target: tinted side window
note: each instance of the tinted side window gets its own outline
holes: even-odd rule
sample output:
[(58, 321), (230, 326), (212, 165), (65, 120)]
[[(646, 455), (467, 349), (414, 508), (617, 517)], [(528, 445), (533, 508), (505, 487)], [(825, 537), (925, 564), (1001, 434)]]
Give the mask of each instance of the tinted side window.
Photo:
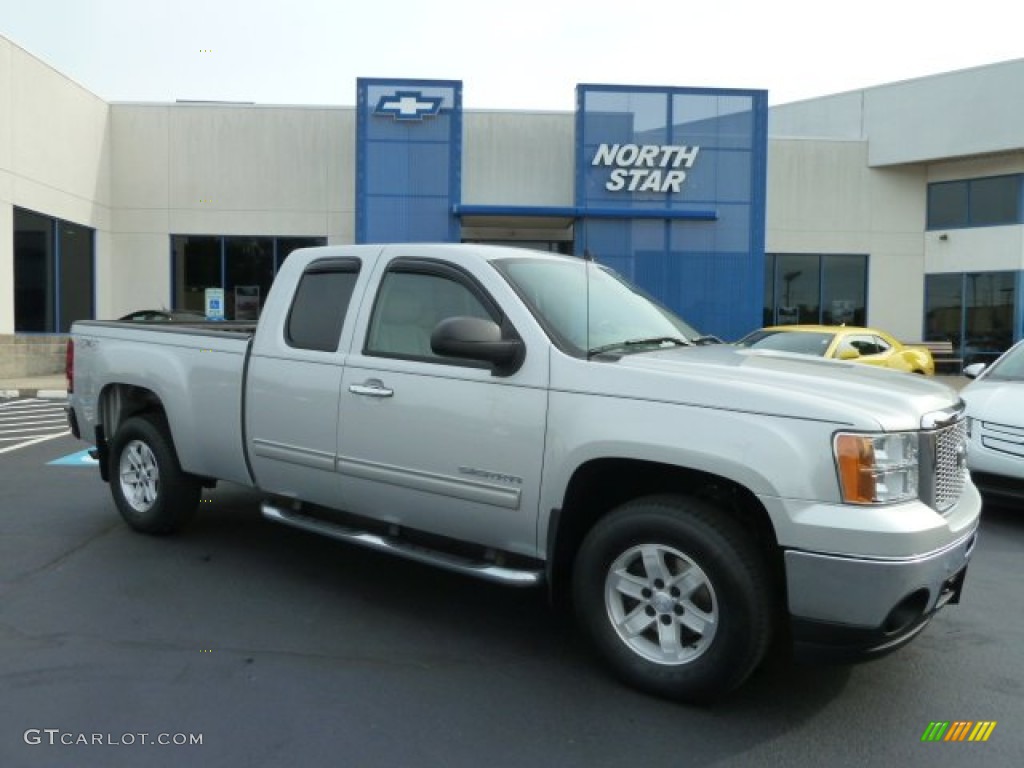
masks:
[(405, 272), (389, 272), (383, 279), (371, 322), (366, 347), (367, 354), (394, 357), (423, 358), (437, 358), (430, 347), (430, 335), (440, 321), (454, 316), (470, 316), (496, 320), (469, 288), (458, 281), (436, 274)]
[(358, 269), (354, 264), (331, 268), (317, 267), (315, 263), (300, 279), (286, 325), (286, 338), (289, 345), (298, 348), (325, 351), (335, 351), (338, 346), (342, 327), (358, 275)]
[(878, 354), (880, 351), (875, 342), (874, 337), (868, 336), (851, 336), (844, 342), (844, 346), (848, 346), (855, 350), (861, 355), (871, 355)]

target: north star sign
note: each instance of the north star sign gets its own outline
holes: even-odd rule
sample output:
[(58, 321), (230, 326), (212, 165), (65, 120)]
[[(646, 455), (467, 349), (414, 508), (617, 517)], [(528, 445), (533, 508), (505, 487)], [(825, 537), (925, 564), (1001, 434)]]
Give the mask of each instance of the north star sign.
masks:
[(420, 91), (398, 91), (394, 95), (381, 97), (375, 109), (375, 114), (391, 115), (397, 120), (421, 120), (426, 116), (436, 116), (439, 112), (443, 101), (441, 97), (424, 96)]
[(679, 193), (686, 176), (686, 170), (692, 167), (700, 151), (700, 146), (616, 144), (600, 144), (593, 158), (591, 166), (601, 166), (613, 168), (605, 185), (607, 191)]

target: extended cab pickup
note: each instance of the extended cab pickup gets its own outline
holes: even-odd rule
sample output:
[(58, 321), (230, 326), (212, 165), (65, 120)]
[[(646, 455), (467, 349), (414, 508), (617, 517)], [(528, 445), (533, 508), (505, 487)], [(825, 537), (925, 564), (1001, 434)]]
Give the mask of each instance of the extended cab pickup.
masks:
[(940, 607), (958, 600), (977, 531), (981, 501), (966, 469), (963, 405), (955, 391), (936, 381), (847, 363), (718, 345), (696, 346), (693, 329), (606, 269), (589, 261), (524, 250), (476, 245), (365, 245), (298, 250), (283, 264), (254, 331), (226, 324), (162, 325), (92, 321), (75, 322), (69, 354), (69, 416), (74, 434), (92, 443), (117, 507), (129, 526), (151, 534), (173, 533), (194, 514), (203, 488), (221, 480), (257, 488), (266, 496), (261, 511), (271, 520), (509, 585), (547, 585), (554, 599), (573, 606), (582, 629), (615, 673), (641, 689), (693, 702), (717, 697), (742, 683), (763, 658), (774, 635), (803, 652), (854, 659), (891, 651), (918, 635)]

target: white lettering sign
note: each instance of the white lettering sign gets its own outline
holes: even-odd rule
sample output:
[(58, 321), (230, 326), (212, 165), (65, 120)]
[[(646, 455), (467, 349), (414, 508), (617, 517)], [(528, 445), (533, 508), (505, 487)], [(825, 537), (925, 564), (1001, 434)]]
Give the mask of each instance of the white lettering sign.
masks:
[(600, 144), (593, 158), (592, 166), (613, 167), (605, 186), (608, 191), (679, 193), (686, 176), (686, 169), (693, 167), (700, 150), (700, 146), (668, 145)]

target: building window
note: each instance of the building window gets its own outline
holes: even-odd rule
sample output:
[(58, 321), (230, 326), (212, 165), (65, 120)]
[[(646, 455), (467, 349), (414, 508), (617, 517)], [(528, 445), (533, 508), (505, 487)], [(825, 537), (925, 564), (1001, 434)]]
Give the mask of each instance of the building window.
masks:
[(763, 318), (765, 325), (810, 324), (839, 325), (864, 325), (866, 321), (866, 300), (867, 256), (861, 255), (767, 254)]
[(67, 333), (73, 321), (92, 318), (94, 313), (94, 229), (15, 207), (14, 225), (15, 332)]
[(961, 357), (966, 365), (978, 362), (989, 363), (1015, 342), (1014, 321), (1017, 296), (1018, 272), (984, 272), (979, 273), (952, 273), (927, 275), (925, 279), (925, 340), (951, 341), (957, 356)]
[(1024, 222), (1021, 207), (1021, 191), (1023, 175), (1011, 175), (936, 183), (928, 185), (927, 209), (927, 226), (929, 230), (1018, 224)]
[(256, 320), (264, 304), (271, 284), (281, 264), (295, 249), (326, 245), (326, 237), (293, 237), (207, 236), (173, 235), (171, 240), (174, 281), (174, 302), (177, 308), (206, 312), (205, 293), (208, 288), (224, 289), (225, 318), (231, 320)]

